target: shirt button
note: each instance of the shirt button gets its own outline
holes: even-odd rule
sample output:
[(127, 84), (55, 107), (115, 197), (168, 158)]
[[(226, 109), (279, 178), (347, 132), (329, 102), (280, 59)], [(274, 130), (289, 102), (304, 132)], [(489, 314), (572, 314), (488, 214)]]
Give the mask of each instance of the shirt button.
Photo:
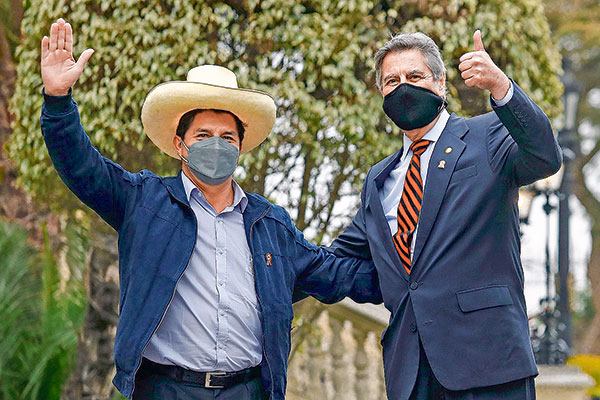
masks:
[(217, 251), (219, 255), (222, 255), (224, 253), (223, 249), (219, 248), (221, 249), (217, 249), (219, 250)]
[(226, 312), (225, 314), (225, 311), (221, 311), (220, 314), (221, 316), (225, 316)]
[(410, 285), (410, 289), (415, 290), (418, 288), (419, 284), (416, 282), (412, 282)]
[(412, 332), (416, 332), (417, 328), (415, 323), (411, 323), (410, 326), (410, 331)]
[(225, 282), (224, 281), (220, 281), (219, 284), (220, 286), (224, 286), (225, 284)]

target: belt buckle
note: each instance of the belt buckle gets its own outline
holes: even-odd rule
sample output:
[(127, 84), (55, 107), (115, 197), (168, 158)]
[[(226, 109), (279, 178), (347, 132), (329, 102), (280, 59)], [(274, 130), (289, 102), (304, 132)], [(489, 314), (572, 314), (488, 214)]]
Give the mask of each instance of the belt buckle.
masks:
[(213, 386), (210, 379), (214, 376), (220, 377), (218, 376), (226, 376), (227, 374), (223, 372), (219, 373), (210, 372), (206, 372), (205, 379), (205, 388), (209, 388), (213, 389), (224, 388), (224, 386), (214, 385)]

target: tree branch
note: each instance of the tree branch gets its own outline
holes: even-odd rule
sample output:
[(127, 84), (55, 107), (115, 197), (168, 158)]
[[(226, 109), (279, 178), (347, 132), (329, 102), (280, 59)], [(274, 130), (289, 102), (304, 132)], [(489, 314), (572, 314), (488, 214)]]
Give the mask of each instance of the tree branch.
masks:
[(580, 164), (582, 169), (588, 162), (589, 162), (593, 159), (596, 154), (600, 151), (600, 140), (597, 140), (594, 147), (591, 151), (586, 154), (581, 156), (579, 161), (578, 164)]
[(298, 207), (298, 215), (297, 219), (296, 224), (299, 230), (303, 231), (308, 225), (305, 220), (306, 211), (308, 196), (308, 189), (311, 176), (311, 172), (314, 165), (314, 160), (311, 156), (312, 152), (312, 148), (304, 145), (302, 147), (301, 153), (304, 154), (304, 171), (302, 180), (301, 191), (300, 199)]

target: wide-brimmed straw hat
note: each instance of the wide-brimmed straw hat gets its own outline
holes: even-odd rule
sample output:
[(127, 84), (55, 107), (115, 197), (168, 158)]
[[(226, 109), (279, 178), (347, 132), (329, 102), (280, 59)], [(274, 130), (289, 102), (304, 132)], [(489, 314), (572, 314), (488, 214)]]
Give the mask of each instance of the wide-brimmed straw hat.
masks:
[(228, 111), (236, 115), (245, 125), (245, 131), (241, 149), (241, 153), (248, 152), (264, 141), (273, 127), (276, 115), (276, 107), (273, 98), (267, 93), (255, 90), (238, 88), (236, 75), (228, 69), (220, 66), (212, 65), (204, 65), (193, 68), (188, 72), (186, 81), (170, 81), (155, 86), (147, 95), (142, 108), (141, 117), (144, 130), (147, 135), (155, 145), (167, 154), (175, 158), (180, 158), (173, 144), (173, 140), (180, 119), (183, 114), (194, 109), (215, 109)]

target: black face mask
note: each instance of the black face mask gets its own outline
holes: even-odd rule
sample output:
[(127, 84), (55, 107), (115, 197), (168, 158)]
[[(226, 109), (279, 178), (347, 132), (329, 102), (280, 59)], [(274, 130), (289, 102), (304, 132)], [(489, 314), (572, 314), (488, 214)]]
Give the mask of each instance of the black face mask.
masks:
[(447, 104), (445, 100), (430, 90), (428, 89), (404, 83), (402, 83), (384, 97), (383, 109), (387, 116), (399, 127), (403, 130), (411, 130), (420, 128), (429, 124), (437, 117)]

